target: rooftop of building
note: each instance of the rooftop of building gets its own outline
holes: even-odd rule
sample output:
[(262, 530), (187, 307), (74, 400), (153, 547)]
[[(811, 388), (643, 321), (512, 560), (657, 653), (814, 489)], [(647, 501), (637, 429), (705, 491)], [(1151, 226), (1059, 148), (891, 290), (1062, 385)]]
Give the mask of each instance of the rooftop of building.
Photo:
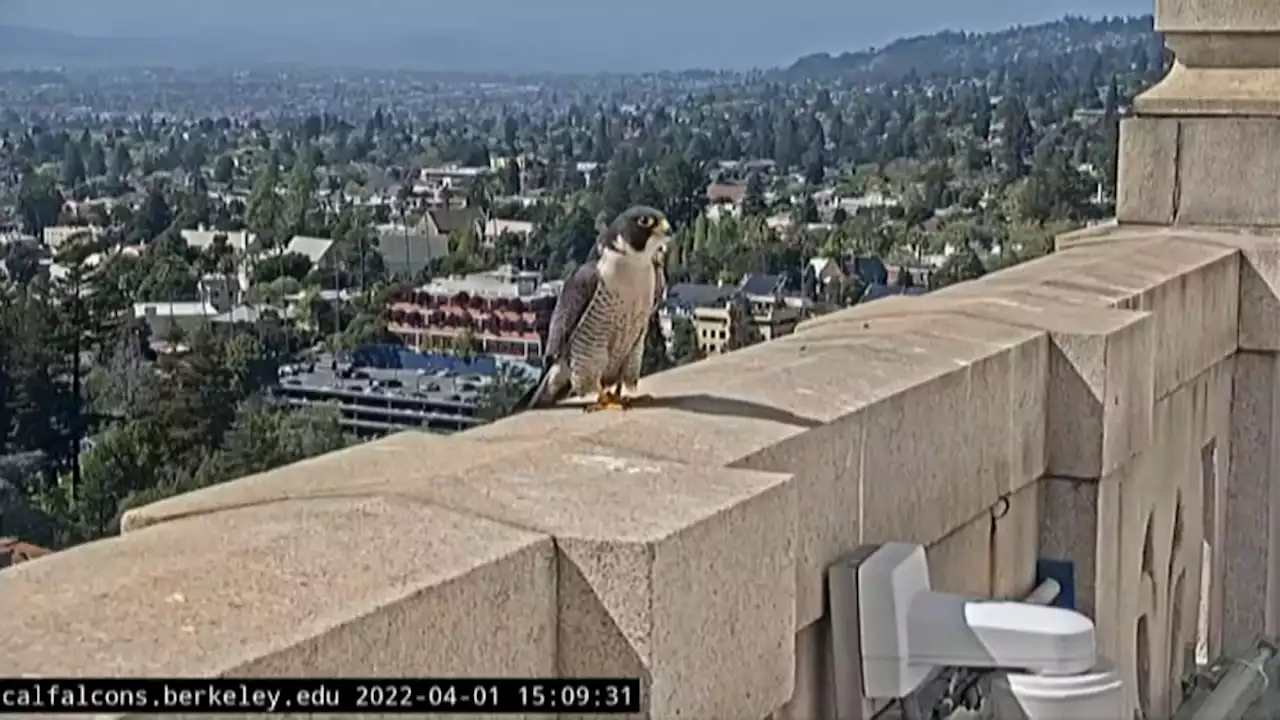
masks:
[(543, 282), (541, 274), (535, 271), (522, 271), (508, 265), (489, 271), (469, 275), (435, 279), (419, 288), (422, 292), (445, 295), (453, 295), (461, 293), (488, 298), (524, 299), (556, 297), (562, 284), (558, 281)]
[(196, 229), (184, 229), (180, 231), (181, 236), (190, 247), (200, 249), (212, 246), (217, 238), (221, 236), (225, 238), (229, 247), (242, 252), (250, 246), (256, 238), (256, 234), (246, 231), (231, 231), (201, 228)]
[(436, 175), (466, 177), (477, 177), (493, 173), (492, 168), (485, 166), (470, 166), (448, 165), (450, 166), (424, 168), (419, 172), (423, 176), (429, 176)]
[(323, 259), (335, 242), (330, 239), (297, 235), (292, 237), (285, 248), (285, 252), (301, 254), (309, 259), (313, 264), (318, 263)]
[(327, 392), (348, 393), (361, 396), (371, 403), (383, 398), (414, 400), (446, 407), (473, 407), (478, 403), (480, 390), (490, 381), (488, 376), (478, 373), (467, 375), (446, 374), (444, 370), (433, 373), (422, 370), (370, 368), (358, 368), (347, 371), (337, 371), (323, 364), (317, 364), (312, 370), (286, 370), (281, 373), (280, 383), (283, 390), (315, 390)]
[(737, 283), (674, 283), (667, 288), (666, 305), (689, 309), (723, 304), (736, 296), (753, 297), (761, 297), (778, 296), (786, 291), (787, 281), (785, 275), (763, 274), (747, 274)]

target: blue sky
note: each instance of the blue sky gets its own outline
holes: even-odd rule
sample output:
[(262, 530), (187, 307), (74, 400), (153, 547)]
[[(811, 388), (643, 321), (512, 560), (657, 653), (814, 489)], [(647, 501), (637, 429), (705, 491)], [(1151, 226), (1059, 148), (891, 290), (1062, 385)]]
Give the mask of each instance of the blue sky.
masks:
[(484, 52), (511, 56), (555, 50), (560, 61), (596, 70), (588, 65), (612, 66), (609, 56), (646, 54), (657, 57), (656, 66), (746, 67), (784, 64), (815, 51), (841, 52), (885, 43), (898, 37), (949, 29), (986, 30), (1053, 19), (1069, 13), (1093, 16), (1151, 13), (1153, 0), (899, 0), (884, 2), (861, 0), (739, 0), (735, 2), (675, 0), (241, 0), (110, 0), (0, 0), (0, 23), (37, 26), (83, 34), (118, 36), (182, 36), (229, 32), (228, 42), (263, 42), (263, 34), (281, 43), (330, 42), (340, 54), (343, 39), (357, 47), (387, 34), (454, 41), (484, 32)]

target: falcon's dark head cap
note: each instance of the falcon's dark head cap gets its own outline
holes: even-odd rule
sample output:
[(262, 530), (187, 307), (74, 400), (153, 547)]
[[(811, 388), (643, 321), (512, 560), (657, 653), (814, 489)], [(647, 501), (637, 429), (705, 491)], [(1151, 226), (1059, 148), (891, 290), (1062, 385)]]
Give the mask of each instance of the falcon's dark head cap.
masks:
[(625, 253), (642, 253), (655, 256), (665, 252), (671, 240), (671, 227), (668, 219), (662, 211), (648, 206), (634, 206), (620, 214), (610, 225), (606, 232), (614, 239), (614, 250)]

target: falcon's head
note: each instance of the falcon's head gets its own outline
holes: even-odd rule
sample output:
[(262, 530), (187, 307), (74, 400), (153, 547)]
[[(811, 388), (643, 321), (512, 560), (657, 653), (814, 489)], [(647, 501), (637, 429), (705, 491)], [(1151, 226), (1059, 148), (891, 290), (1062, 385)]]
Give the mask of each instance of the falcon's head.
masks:
[(603, 248), (626, 255), (643, 255), (658, 262), (664, 256), (672, 240), (670, 223), (663, 212), (654, 208), (645, 206), (635, 206), (621, 213), (605, 230)]

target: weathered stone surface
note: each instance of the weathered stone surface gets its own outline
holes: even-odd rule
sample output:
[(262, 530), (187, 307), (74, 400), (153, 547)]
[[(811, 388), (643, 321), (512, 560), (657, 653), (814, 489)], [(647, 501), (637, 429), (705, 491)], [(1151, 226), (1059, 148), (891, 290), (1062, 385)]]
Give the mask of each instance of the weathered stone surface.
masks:
[(127, 512), (122, 520), (122, 531), (127, 533), (162, 522), (240, 508), (264, 505), (295, 499), (358, 498), (388, 492), (390, 486), (398, 481), (464, 472), (482, 459), (494, 462), (528, 447), (516, 441), (493, 446), (462, 437), (452, 438), (423, 433), (400, 433), (385, 438), (307, 460), (275, 470), (173, 497)]
[[(1099, 544), (1105, 530), (1112, 525), (1103, 517), (1102, 482), (1092, 479), (1059, 478), (1050, 476), (1041, 480), (1040, 499), (1039, 552), (1043, 558), (1070, 561), (1075, 567), (1076, 607), (1091, 617), (1098, 618), (1098, 563), (1105, 557), (1099, 550)], [(1108, 573), (1107, 582), (1112, 583), (1117, 579)]]
[(1153, 117), (1132, 117), (1122, 119), (1120, 129), (1120, 147), (1117, 165), (1117, 183), (1116, 216), (1121, 223), (1151, 223), (1168, 225), (1173, 224), (1178, 208), (1178, 163), (1180, 126), (1176, 119)]
[(1180, 126), (1176, 179), (1182, 189), (1176, 200), (1178, 221), (1183, 224), (1271, 226), (1280, 225), (1280, 197), (1275, 193), (1250, 192), (1252, 188), (1267, 187), (1280, 181), (1280, 118), (1237, 117), (1212, 119), (1186, 118), (1178, 121)]
[(1155, 18), (1156, 30), (1160, 32), (1237, 32), (1244, 33), (1270, 31), (1280, 32), (1280, 7), (1267, 0), (1155, 0)]
[(1280, 580), (1280, 488), (1276, 482), (1280, 452), (1280, 364), (1274, 352), (1241, 352), (1235, 359), (1236, 387), (1231, 406), (1230, 447), (1217, 449), (1220, 456), (1230, 454), (1230, 461), (1222, 477), (1221, 529), (1216, 538), (1222, 545), (1214, 551), (1214, 568), (1221, 576), (1215, 584), (1221, 604), (1209, 619), (1210, 626), (1220, 628), (1220, 637), (1214, 637), (1226, 651), (1246, 646), (1256, 635), (1274, 633), (1280, 625), (1280, 604), (1275, 596)]
[(358, 671), (391, 676), (474, 674), (478, 667), (497, 675), (546, 675), (556, 671), (555, 550), (549, 536), (413, 502), (382, 497), (294, 500), (256, 505), (167, 523), (9, 568), (0, 575), (0, 612), (6, 637), (0, 672), (7, 675), (211, 676), (221, 674), (280, 676), (352, 675)]
[[(649, 681), (650, 715), (663, 718), (668, 708), (698, 707), (707, 717), (762, 716), (790, 697), (795, 633), (794, 495), (787, 476), (680, 464), (622, 454), (606, 446), (574, 441), (568, 432), (564, 444), (498, 443), (406, 433), (329, 457), (192, 494), (139, 510), (130, 523), (135, 528), (177, 517), (219, 518), (236, 508), (292, 500), (371, 496), (404, 500), (554, 536), (557, 548), (558, 608), (555, 672), (567, 675), (642, 675)], [(680, 679), (710, 666), (732, 674), (710, 685), (689, 685)], [(743, 676), (751, 676), (750, 691), (721, 692)], [(335, 474), (316, 472), (327, 466), (341, 470)]]
[(1042, 515), (1041, 497), (1043, 490), (1041, 481), (1023, 487), (1008, 497), (1006, 503), (997, 503), (991, 514), (994, 525), (990, 596), (1020, 599), (1033, 589), (1037, 562), (1040, 557), (1039, 531)]
[(990, 514), (984, 513), (967, 524), (929, 545), (926, 552), (929, 563), (932, 586), (940, 591), (979, 596), (991, 596), (991, 581), (994, 569), (991, 553), (993, 520)]
[[(701, 717), (762, 717), (790, 697), (795, 637), (794, 490), (788, 476), (684, 465), (625, 456), (604, 447), (571, 443), (548, 445), (499, 463), (480, 465), (458, 475), (426, 481), (396, 480), (391, 489), (441, 506), (550, 534), (559, 548), (559, 623), (557, 672), (568, 676), (643, 675), (649, 682), (649, 717), (662, 718), (685, 712)], [(685, 680), (696, 672), (706, 683), (690, 684)]]

